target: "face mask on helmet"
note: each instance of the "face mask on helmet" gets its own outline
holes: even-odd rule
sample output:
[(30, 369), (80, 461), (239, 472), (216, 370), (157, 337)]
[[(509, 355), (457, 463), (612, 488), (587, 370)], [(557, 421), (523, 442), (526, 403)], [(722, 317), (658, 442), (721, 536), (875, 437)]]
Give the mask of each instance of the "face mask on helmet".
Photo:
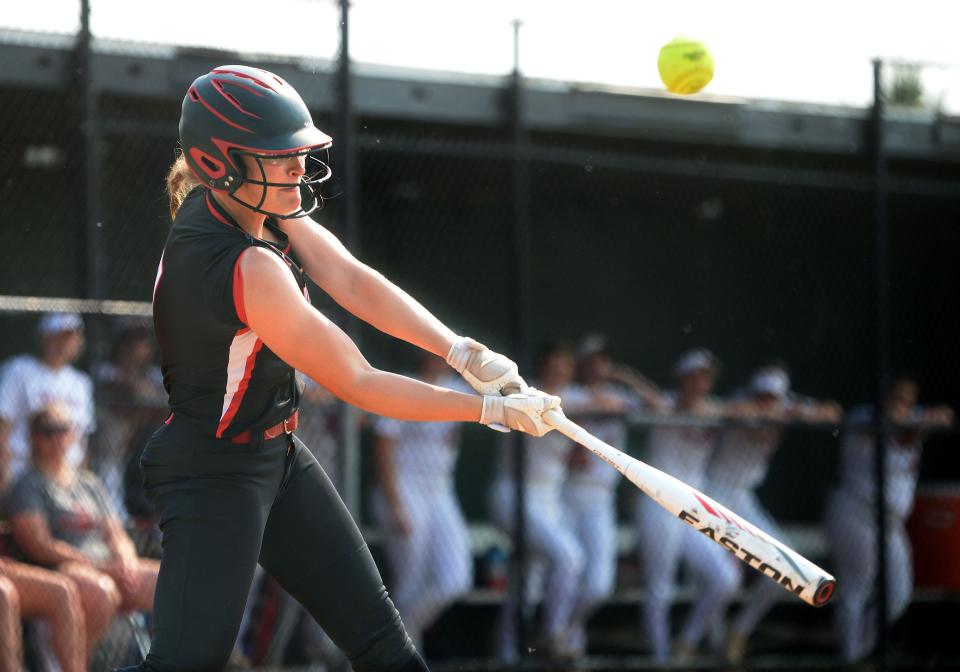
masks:
[[(307, 216), (323, 206), (323, 198), (320, 191), (320, 185), (331, 177), (332, 171), (329, 165), (329, 149), (318, 149), (280, 154), (265, 155), (247, 151), (234, 150), (230, 153), (239, 168), (240, 179), (236, 180), (237, 186), (227, 192), (231, 199), (249, 209), (276, 219), (289, 219)], [(275, 188), (298, 188), (300, 192), (300, 207), (292, 213), (282, 214), (263, 209), (270, 187)], [(304, 157), (304, 173), (297, 181), (287, 182), (270, 181), (264, 163), (285, 159)], [(260, 194), (257, 203), (246, 202), (235, 193), (245, 184), (260, 186)], [(252, 160), (253, 167), (241, 157), (247, 157)]]

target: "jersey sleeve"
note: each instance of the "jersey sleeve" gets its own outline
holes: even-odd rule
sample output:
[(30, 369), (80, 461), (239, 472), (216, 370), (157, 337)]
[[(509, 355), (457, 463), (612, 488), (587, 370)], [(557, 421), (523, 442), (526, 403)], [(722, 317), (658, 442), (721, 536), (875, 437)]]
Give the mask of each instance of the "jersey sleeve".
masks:
[(43, 488), (41, 483), (34, 472), (28, 471), (16, 481), (6, 499), (4, 506), (4, 512), (6, 516), (11, 517), (21, 514), (34, 512), (45, 513), (45, 508), (43, 498)]

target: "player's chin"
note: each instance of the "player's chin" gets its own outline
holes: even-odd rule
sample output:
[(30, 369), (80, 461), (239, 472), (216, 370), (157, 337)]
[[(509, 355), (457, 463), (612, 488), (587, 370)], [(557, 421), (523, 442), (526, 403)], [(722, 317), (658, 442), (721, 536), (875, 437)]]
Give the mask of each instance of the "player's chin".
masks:
[(300, 188), (286, 188), (278, 190), (276, 196), (277, 210), (286, 214), (290, 214), (301, 208), (301, 197)]

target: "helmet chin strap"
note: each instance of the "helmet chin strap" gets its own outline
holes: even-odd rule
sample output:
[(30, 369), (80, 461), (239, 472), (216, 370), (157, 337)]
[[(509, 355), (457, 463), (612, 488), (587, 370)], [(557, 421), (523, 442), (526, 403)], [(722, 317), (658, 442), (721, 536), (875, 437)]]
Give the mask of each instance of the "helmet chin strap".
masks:
[[(262, 204), (265, 199), (266, 185), (261, 185), (263, 193), (259, 202), (256, 206), (239, 198), (232, 193), (228, 194), (232, 200), (250, 210), (267, 216), (271, 218), (281, 220), (298, 218), (307, 216), (322, 207), (323, 201), (313, 189), (308, 184), (302, 183), (289, 185), (299, 187), (301, 199), (301, 206), (293, 212), (288, 214), (274, 212), (262, 209)], [(306, 200), (310, 201), (305, 205)]]

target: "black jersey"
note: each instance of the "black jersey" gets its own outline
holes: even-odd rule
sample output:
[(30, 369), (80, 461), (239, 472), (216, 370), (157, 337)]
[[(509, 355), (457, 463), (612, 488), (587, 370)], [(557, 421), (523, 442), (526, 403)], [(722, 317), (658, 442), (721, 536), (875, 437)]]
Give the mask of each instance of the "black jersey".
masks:
[(284, 253), (289, 251), (286, 235), (270, 220), (265, 224), (280, 241), (279, 245), (255, 238), (243, 231), (206, 189), (197, 188), (186, 197), (171, 228), (159, 265), (153, 299), (154, 322), (161, 353), (164, 384), (169, 396), (170, 407), (177, 417), (190, 420), (209, 435), (229, 439), (249, 429), (258, 430), (275, 425), (293, 413), (299, 405), (300, 389), (294, 369), (269, 350), (247, 325), (243, 305), (242, 282), (238, 261), (242, 252), (255, 245), (269, 249), (285, 260), (306, 296), (303, 270)]

